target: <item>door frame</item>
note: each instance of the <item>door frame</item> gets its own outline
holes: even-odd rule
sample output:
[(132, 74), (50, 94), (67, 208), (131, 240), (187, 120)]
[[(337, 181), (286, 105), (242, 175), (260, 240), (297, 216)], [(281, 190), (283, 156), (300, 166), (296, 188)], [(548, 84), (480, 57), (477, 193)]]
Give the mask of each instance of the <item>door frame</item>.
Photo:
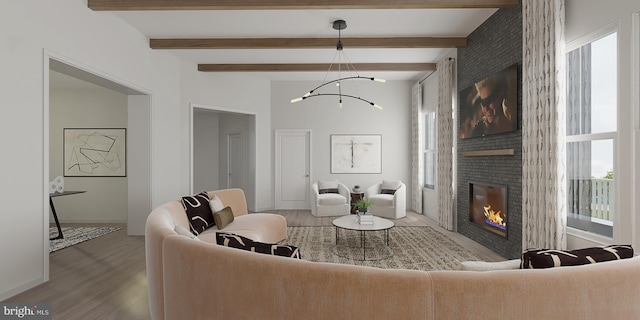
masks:
[[(274, 151), (275, 155), (274, 170), (274, 208), (279, 209), (279, 205), (278, 199), (281, 198), (281, 192), (280, 192), (282, 183), (281, 178), (281, 171), (280, 169), (282, 160), (280, 156), (281, 148), (280, 138), (283, 134), (292, 133), (302, 132), (307, 134), (309, 138), (309, 145), (307, 157), (308, 157), (309, 173), (309, 182), (314, 181), (313, 168), (313, 163), (311, 155), (312, 153), (312, 129), (276, 129), (275, 132), (274, 140), (275, 147)], [(310, 188), (310, 184), (305, 187)]]

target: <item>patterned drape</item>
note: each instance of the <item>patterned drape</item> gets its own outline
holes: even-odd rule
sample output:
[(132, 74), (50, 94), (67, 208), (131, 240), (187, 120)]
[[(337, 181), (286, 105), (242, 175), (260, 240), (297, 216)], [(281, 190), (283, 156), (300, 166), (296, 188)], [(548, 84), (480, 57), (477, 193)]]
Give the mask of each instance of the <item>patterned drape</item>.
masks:
[(422, 110), (422, 86), (420, 83), (416, 83), (412, 88), (412, 115), (411, 119), (412, 137), (412, 180), (411, 184), (412, 188), (411, 201), (411, 206), (412, 210), (418, 213), (422, 213), (422, 191), (424, 182), (423, 153), (422, 147), (424, 143), (424, 124), (422, 120), (423, 115)]
[(522, 104), (523, 108), (522, 131), (522, 156), (523, 160), (522, 197), (523, 222), (522, 241), (523, 249), (534, 248), (566, 249), (566, 218), (565, 133), (566, 129), (564, 91), (565, 76), (564, 71), (564, 0), (523, 0), (523, 87)]
[(454, 60), (450, 58), (446, 58), (437, 64), (438, 76), (438, 88), (437, 125), (437, 151), (438, 155), (437, 181), (439, 216), (439, 225), (448, 230), (454, 230), (453, 192), (452, 181), (452, 166), (453, 156), (452, 152), (453, 140), (452, 98), (454, 87)]

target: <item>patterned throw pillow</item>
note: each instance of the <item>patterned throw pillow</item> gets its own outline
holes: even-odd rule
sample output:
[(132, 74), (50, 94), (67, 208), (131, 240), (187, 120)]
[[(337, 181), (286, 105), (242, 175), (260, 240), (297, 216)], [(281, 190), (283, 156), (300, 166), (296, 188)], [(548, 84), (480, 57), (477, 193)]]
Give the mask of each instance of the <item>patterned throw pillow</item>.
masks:
[(339, 193), (338, 188), (338, 182), (337, 180), (331, 181), (319, 180), (318, 183), (318, 189), (319, 194), (332, 193), (334, 193), (338, 194)]
[(221, 210), (217, 212), (214, 213), (213, 216), (215, 223), (219, 230), (221, 230), (226, 226), (232, 222), (234, 221), (234, 216), (231, 208), (230, 207), (226, 207)]
[(338, 188), (331, 188), (327, 189), (319, 189), (319, 194), (323, 194), (332, 193), (338, 194), (339, 193)]
[(383, 194), (387, 194), (391, 195), (395, 194), (396, 190), (400, 188), (401, 181), (393, 181), (383, 180), (382, 184), (381, 185), (381, 189), (380, 193)]
[(245, 237), (231, 233), (223, 232), (218, 232), (216, 235), (216, 240), (217, 244), (229, 247), (266, 254), (301, 259), (301, 256), (298, 248), (294, 246), (286, 245), (271, 244), (254, 241)]
[(196, 235), (198, 235), (203, 231), (215, 224), (209, 203), (209, 198), (207, 192), (203, 192), (193, 196), (188, 196), (182, 197), (182, 204), (189, 221), (191, 232)]
[(529, 249), (524, 252), (521, 257), (521, 269), (544, 268), (581, 265), (634, 257), (633, 248), (629, 245), (608, 245), (610, 246), (594, 247), (568, 251), (564, 250), (542, 249)]

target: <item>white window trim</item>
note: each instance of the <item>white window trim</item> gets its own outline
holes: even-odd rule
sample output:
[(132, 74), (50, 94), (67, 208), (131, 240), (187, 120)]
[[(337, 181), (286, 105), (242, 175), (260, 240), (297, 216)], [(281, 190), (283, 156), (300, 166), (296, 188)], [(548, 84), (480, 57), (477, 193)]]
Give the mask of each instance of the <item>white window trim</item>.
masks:
[[(612, 203), (613, 215), (612, 213), (613, 227), (613, 237), (608, 237), (567, 226), (567, 234), (578, 238), (604, 245), (612, 244), (617, 237), (619, 237), (620, 231), (619, 219), (617, 209), (618, 200), (616, 195)], [(614, 22), (585, 35), (575, 40), (565, 44), (565, 54), (570, 52), (583, 46), (598, 40), (614, 33), (618, 33), (616, 40), (616, 48), (619, 49), (619, 26), (618, 22)], [(619, 172), (618, 165), (618, 143), (617, 143), (619, 128), (619, 124), (616, 119), (616, 127), (617, 131), (613, 132), (592, 133), (588, 134), (566, 135), (565, 140), (565, 144), (571, 142), (593, 141), (609, 139), (613, 140), (614, 159), (613, 168), (614, 172)], [(614, 193), (619, 186), (619, 182), (617, 179), (614, 184)], [(620, 53), (618, 49), (617, 53), (618, 69), (619, 72)], [(620, 110), (620, 101), (617, 99), (616, 109)], [(619, 86), (616, 93), (620, 94)], [(617, 78), (621, 77), (618, 73)]]

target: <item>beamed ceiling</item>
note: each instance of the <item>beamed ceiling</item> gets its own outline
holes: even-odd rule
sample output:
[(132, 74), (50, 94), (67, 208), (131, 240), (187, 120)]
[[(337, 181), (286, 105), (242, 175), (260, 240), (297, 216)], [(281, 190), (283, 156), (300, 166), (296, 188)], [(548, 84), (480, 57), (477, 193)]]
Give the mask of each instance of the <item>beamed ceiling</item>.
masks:
[[(307, 1), (291, 0), (256, 0), (248, 1), (226, 0), (88, 0), (88, 7), (95, 11), (110, 11), (149, 37), (149, 48), (170, 52), (182, 60), (194, 63), (200, 72), (236, 72), (251, 73), (274, 80), (318, 80), (318, 73), (326, 73), (334, 55), (339, 32), (332, 28), (333, 21), (340, 19), (347, 21), (347, 28), (341, 31), (344, 52), (357, 71), (375, 71), (390, 80), (415, 80), (435, 70), (436, 63), (451, 54), (452, 49), (466, 47), (466, 37), (499, 8), (512, 8), (518, 6), (518, 0), (340, 0)], [(331, 70), (338, 70), (335, 63)]]

